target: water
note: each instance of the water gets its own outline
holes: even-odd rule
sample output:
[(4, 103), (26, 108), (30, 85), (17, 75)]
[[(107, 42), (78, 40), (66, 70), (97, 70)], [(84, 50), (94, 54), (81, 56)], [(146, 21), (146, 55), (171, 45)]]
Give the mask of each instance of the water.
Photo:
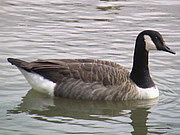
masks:
[[(126, 0), (104, 0), (99, 1), (95, 0), (88, 1), (82, 0), (77, 1), (63, 0), (44, 0), (32, 1), (18, 0), (12, 1), (8, 0), (0, 1), (0, 68), (0, 134), (7, 135), (13, 134), (22, 135), (53, 134), (51, 135), (62, 134), (119, 134), (128, 135), (165, 134), (178, 135), (180, 131), (180, 106), (179, 108), (180, 101), (179, 97), (180, 93), (180, 51), (179, 47), (180, 27), (180, 2), (177, 0), (165, 1), (167, 0), (144, 0), (140, 1)], [(159, 99), (147, 101), (133, 101), (117, 102), (95, 101), (87, 101), (57, 98), (52, 99), (45, 95), (35, 92), (29, 85), (17, 69), (6, 61), (6, 57), (15, 57), (30, 61), (42, 58), (94, 58), (114, 61), (126, 67), (129, 71), (132, 66), (132, 58), (135, 39), (138, 33), (145, 29), (155, 29), (161, 33), (169, 47), (176, 51), (176, 55), (172, 55), (164, 52), (151, 52), (150, 67), (152, 76), (160, 90), (160, 95)]]

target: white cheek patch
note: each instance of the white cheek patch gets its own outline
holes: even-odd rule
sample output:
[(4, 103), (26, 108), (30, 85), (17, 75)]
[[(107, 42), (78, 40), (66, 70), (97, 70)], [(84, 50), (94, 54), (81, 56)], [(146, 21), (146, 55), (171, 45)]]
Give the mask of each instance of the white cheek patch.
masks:
[(147, 51), (152, 50), (157, 50), (157, 47), (156, 46), (149, 35), (144, 35), (145, 48)]

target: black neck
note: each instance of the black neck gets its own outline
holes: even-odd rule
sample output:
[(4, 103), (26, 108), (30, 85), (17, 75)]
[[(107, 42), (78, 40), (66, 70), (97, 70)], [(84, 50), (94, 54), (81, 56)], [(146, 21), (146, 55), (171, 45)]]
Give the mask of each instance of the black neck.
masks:
[(131, 72), (130, 77), (133, 81), (134, 83), (135, 81), (136, 85), (142, 88), (149, 88), (154, 86), (155, 85), (151, 77), (150, 77), (148, 65), (148, 51), (146, 51), (145, 46), (144, 39), (143, 41), (143, 36), (138, 36), (140, 37), (137, 37), (135, 48), (134, 56), (133, 67)]

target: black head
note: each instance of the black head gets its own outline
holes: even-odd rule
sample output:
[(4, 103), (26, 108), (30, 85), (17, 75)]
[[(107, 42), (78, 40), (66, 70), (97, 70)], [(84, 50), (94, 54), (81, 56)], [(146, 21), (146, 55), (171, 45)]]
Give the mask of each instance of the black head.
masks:
[(138, 36), (136, 40), (136, 43), (134, 55), (133, 67), (131, 72), (130, 77), (136, 85), (142, 88), (150, 88), (155, 86), (155, 85), (149, 73), (148, 60), (148, 52), (151, 50), (161, 50), (174, 54), (176, 53), (173, 51), (165, 45), (165, 43), (160, 33), (156, 31), (150, 30), (144, 30), (146, 31), (142, 31)]
[(164, 51), (174, 54), (176, 53), (168, 47), (166, 45), (160, 33), (156, 31), (150, 30), (145, 30), (141, 32), (138, 36), (139, 37), (143, 37), (145, 45), (145, 46), (146, 51), (155, 50), (160, 50)]

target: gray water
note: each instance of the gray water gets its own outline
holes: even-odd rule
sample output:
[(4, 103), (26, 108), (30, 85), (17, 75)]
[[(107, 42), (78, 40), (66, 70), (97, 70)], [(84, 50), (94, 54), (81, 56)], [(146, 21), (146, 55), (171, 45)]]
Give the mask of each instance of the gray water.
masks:
[[(23, 0), (4, 0), (0, 2), (0, 86), (0, 135), (32, 135), (49, 134), (53, 135), (66, 134), (87, 134), (130, 135), (163, 134), (180, 135), (180, 130), (180, 55), (180, 0), (174, 0), (169, 1), (163, 0), (110, 0), (79, 0), (75, 1), (69, 0), (33, 0), (29, 1)], [(119, 63), (131, 71), (134, 45), (136, 36), (144, 29), (151, 29), (159, 31), (163, 36), (168, 46), (172, 49), (176, 51), (176, 56), (165, 52), (151, 52), (150, 67), (152, 77), (160, 91), (160, 96), (158, 99), (142, 101), (131, 101), (115, 102), (78, 100), (58, 98), (53, 99), (47, 96), (32, 90), (30, 86), (18, 70), (7, 62), (5, 58), (14, 57), (29, 61), (48, 58), (94, 58), (113, 61)]]

